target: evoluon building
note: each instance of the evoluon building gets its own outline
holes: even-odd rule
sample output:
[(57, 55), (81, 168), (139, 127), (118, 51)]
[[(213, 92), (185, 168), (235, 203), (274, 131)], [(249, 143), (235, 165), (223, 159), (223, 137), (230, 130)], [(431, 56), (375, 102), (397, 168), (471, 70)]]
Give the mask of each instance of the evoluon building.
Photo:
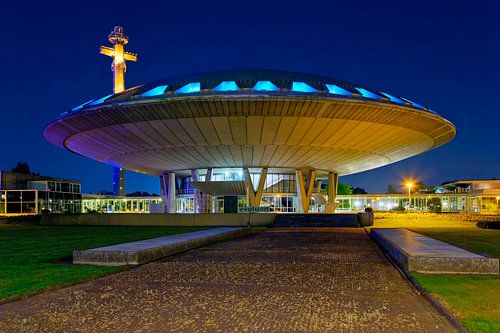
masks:
[[(62, 114), (45, 128), (44, 135), (51, 143), (78, 154), (115, 166), (160, 177), (166, 212), (235, 212), (246, 207), (260, 207), (279, 212), (333, 212), (336, 206), (336, 192), (338, 176), (351, 174), (383, 166), (433, 149), (450, 141), (456, 133), (454, 125), (429, 109), (402, 97), (326, 77), (290, 72), (249, 70), (206, 73), (169, 79), (131, 88), (122, 92), (93, 100)], [(329, 184), (326, 196), (319, 191), (321, 182)]]

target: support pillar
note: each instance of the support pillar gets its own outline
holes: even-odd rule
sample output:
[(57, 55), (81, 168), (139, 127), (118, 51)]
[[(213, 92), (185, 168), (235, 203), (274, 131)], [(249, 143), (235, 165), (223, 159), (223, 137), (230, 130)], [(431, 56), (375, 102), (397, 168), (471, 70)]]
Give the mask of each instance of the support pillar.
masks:
[(309, 171), (308, 176), (308, 182), (306, 185), (304, 182), (302, 170), (296, 170), (296, 182), (298, 198), (298, 213), (308, 213), (313, 189), (315, 182), (316, 174), (316, 170)]
[[(194, 205), (195, 213), (210, 213), (210, 206), (209, 195), (205, 193), (199, 191), (196, 187), (194, 190)], [(192, 169), (191, 172), (193, 182), (198, 182), (199, 178), (197, 173), (195, 169)], [(206, 175), (205, 180), (207, 182), (211, 181), (212, 170), (213, 169), (209, 168)]]
[(329, 172), (328, 177), (328, 200), (327, 204), (325, 208), (325, 213), (334, 213), (337, 206), (336, 199), (337, 195), (338, 183), (338, 174), (331, 172)]
[(246, 187), (247, 199), (249, 206), (254, 207), (258, 207), (260, 206), (264, 188), (268, 170), (267, 168), (263, 168), (260, 177), (258, 186), (256, 192), (253, 184), (248, 168), (244, 168), (245, 182)]
[(161, 174), (160, 179), (160, 185), (163, 198), (165, 205), (165, 213), (176, 213), (176, 190), (175, 175), (174, 171), (169, 173), (165, 173)]

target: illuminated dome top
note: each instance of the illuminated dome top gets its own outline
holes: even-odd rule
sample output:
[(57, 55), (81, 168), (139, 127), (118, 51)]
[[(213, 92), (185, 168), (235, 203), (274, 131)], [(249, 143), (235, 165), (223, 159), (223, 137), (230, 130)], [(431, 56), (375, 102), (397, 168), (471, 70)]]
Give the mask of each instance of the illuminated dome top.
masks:
[(49, 142), (78, 154), (103, 162), (135, 171), (157, 175), (167, 170), (186, 170), (198, 168), (259, 167), (334, 171), (340, 175), (355, 173), (386, 165), (438, 147), (455, 137), (455, 127), (447, 120), (425, 107), (398, 96), (325, 77), (291, 72), (262, 70), (241, 70), (198, 74), (162, 80), (89, 101), (62, 114), (45, 128), (44, 135)]
[[(161, 99), (191, 95), (201, 95), (226, 94), (239, 95), (243, 94), (268, 95), (305, 95), (347, 99), (366, 99), (385, 103), (402, 105), (434, 113), (428, 108), (402, 97), (398, 97), (394, 95), (338, 80), (322, 76), (287, 71), (265, 70), (239, 70), (235, 71), (222, 71), (188, 75), (161, 80), (148, 84), (134, 87), (115, 95), (111, 94), (101, 98), (91, 100), (72, 109), (73, 112), (113, 103), (139, 101), (143, 99)], [(62, 116), (69, 115), (69, 111)]]

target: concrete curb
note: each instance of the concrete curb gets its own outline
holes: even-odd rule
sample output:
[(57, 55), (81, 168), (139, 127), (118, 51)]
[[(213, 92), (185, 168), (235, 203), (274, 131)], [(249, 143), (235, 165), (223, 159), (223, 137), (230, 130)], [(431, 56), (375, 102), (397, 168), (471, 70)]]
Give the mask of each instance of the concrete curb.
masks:
[(227, 228), (216, 228), (203, 231), (197, 231), (189, 233), (159, 237), (147, 240), (126, 243), (73, 252), (73, 264), (81, 264), (105, 266), (140, 265), (156, 260), (220, 241), (228, 240), (248, 234), (250, 232), (249, 228), (225, 227)]

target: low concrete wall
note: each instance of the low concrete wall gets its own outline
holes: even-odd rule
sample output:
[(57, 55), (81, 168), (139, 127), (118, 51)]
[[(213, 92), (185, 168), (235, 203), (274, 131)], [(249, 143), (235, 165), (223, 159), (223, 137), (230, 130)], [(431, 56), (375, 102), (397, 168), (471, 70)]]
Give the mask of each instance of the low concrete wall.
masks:
[(302, 214), (293, 213), (291, 214), (280, 214), (276, 216), (273, 226), (276, 227), (349, 227), (354, 228), (359, 227), (359, 220), (358, 213), (325, 214), (316, 213)]
[(41, 225), (60, 225), (111, 226), (196, 226), (200, 227), (215, 226), (247, 226), (248, 222), (253, 226), (264, 226), (272, 224), (277, 214), (268, 213), (264, 214), (255, 213), (255, 214), (180, 214), (106, 214), (73, 214), (69, 215), (63, 214), (49, 214), (41, 216)]
[(73, 251), (73, 264), (86, 264), (106, 266), (133, 265), (138, 265), (203, 246), (212, 243), (231, 239), (245, 235), (249, 232), (249, 228), (224, 227), (175, 235), (166, 236), (150, 239), (102, 247), (81, 251)]
[(453, 256), (453, 254), (438, 257), (433, 254), (427, 256), (421, 255), (412, 255), (393, 242), (392, 240), (382, 234), (381, 229), (371, 228), (370, 237), (393, 259), (397, 265), (406, 271), (411, 272), (447, 274), (499, 274), (499, 260), (496, 258), (492, 258), (481, 256), (475, 257)]

